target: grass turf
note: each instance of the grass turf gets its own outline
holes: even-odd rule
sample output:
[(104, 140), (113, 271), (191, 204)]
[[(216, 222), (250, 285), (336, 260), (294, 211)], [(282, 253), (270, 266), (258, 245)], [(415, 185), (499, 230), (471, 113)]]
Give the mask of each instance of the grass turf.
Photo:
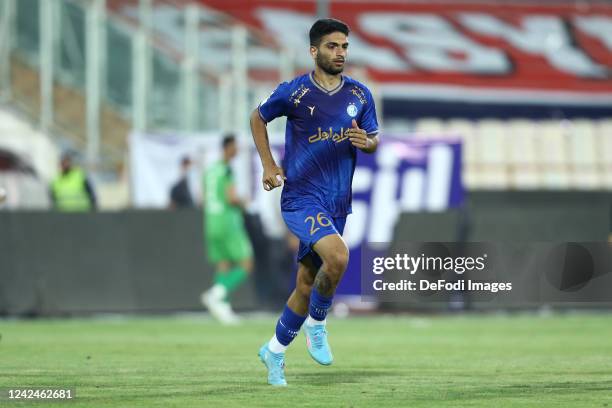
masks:
[[(256, 356), (259, 346), (271, 336), (275, 321), (274, 316), (254, 318), (237, 328), (223, 327), (208, 319), (198, 317), (0, 321), (0, 387), (76, 387), (76, 399), (68, 403), (53, 402), (48, 406), (93, 407), (254, 407), (258, 406), (361, 407), (612, 407), (612, 315), (572, 314), (542, 318), (532, 315), (505, 316), (407, 317), (387, 317), (331, 319), (329, 327), (336, 362), (330, 367), (319, 366), (308, 356), (303, 335), (299, 336), (287, 353), (287, 389), (278, 389), (267, 386), (265, 369)], [(3, 400), (0, 405), (19, 407), (48, 405), (40, 402), (15, 402)]]

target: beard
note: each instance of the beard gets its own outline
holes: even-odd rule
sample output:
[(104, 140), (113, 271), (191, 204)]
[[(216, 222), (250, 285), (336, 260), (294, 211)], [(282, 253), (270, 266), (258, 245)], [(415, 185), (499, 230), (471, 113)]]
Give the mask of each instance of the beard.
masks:
[(336, 75), (342, 72), (343, 72), (344, 66), (339, 67), (339, 68), (334, 66), (332, 60), (330, 59), (326, 59), (319, 53), (316, 58), (316, 63), (318, 67), (328, 74), (332, 75)]

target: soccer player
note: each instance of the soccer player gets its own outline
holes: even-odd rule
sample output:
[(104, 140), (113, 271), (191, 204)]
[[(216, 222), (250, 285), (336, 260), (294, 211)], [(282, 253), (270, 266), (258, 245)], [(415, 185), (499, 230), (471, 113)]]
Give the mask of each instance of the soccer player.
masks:
[[(349, 28), (343, 22), (333, 19), (323, 19), (315, 22), (310, 31), (310, 52), (315, 64), (314, 71), (281, 84), (251, 114), (251, 129), (263, 167), (263, 187), (268, 191), (284, 184), (281, 199), (281, 207), (284, 220), (289, 228), (300, 240), (296, 286), (289, 298), (276, 327), (275, 335), (259, 349), (259, 357), (268, 369), (268, 384), (286, 386), (284, 371), (285, 351), (304, 323), (308, 351), (314, 360), (323, 365), (330, 365), (333, 359), (327, 337), (326, 316), (331, 305), (335, 290), (347, 266), (349, 251), (341, 236), (347, 216), (351, 211), (351, 186), (358, 149), (366, 153), (374, 153), (378, 144), (378, 126), (373, 98), (365, 86), (352, 78), (342, 75), (347, 56)], [(270, 150), (266, 127), (267, 123), (280, 116), (287, 116), (284, 168), (276, 165)]]
[(201, 295), (201, 301), (208, 309), (213, 317), (226, 324), (237, 324), (239, 319), (232, 309), (228, 297), (233, 292), (246, 280), (252, 269), (252, 247), (245, 229), (242, 214), (244, 204), (236, 193), (230, 162), (237, 155), (237, 148), (235, 139), (233, 135), (227, 135), (222, 142), (222, 159), (207, 170), (204, 176), (205, 239), (208, 247), (207, 251), (209, 260), (215, 264), (216, 271), (213, 286)]

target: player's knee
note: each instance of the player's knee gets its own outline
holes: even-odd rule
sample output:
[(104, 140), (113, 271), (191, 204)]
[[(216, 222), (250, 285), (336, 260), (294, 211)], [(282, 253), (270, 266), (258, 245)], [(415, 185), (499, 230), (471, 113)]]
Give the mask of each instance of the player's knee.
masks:
[(244, 269), (247, 274), (250, 274), (252, 271), (253, 267), (253, 263), (251, 258), (249, 258), (240, 262), (241, 267)]
[(329, 277), (333, 279), (339, 280), (347, 268), (349, 256), (348, 251), (338, 251), (326, 257), (324, 261), (325, 265), (325, 269)]

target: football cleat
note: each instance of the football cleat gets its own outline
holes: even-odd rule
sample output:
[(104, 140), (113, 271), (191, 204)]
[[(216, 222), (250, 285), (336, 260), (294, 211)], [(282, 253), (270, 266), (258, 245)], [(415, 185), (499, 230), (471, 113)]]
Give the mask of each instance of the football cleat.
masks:
[(316, 325), (312, 326), (304, 325), (308, 352), (315, 361), (322, 365), (332, 365), (333, 357), (327, 338), (326, 325)]
[(218, 296), (211, 290), (204, 292), (201, 296), (201, 301), (206, 308), (208, 309), (212, 316), (223, 324), (228, 325), (237, 325), (240, 321), (237, 315), (232, 310), (230, 305)]
[(285, 365), (284, 361), (285, 353), (272, 353), (268, 347), (268, 343), (265, 343), (260, 349), (258, 355), (268, 370), (268, 384), (275, 386), (287, 386), (284, 371)]

